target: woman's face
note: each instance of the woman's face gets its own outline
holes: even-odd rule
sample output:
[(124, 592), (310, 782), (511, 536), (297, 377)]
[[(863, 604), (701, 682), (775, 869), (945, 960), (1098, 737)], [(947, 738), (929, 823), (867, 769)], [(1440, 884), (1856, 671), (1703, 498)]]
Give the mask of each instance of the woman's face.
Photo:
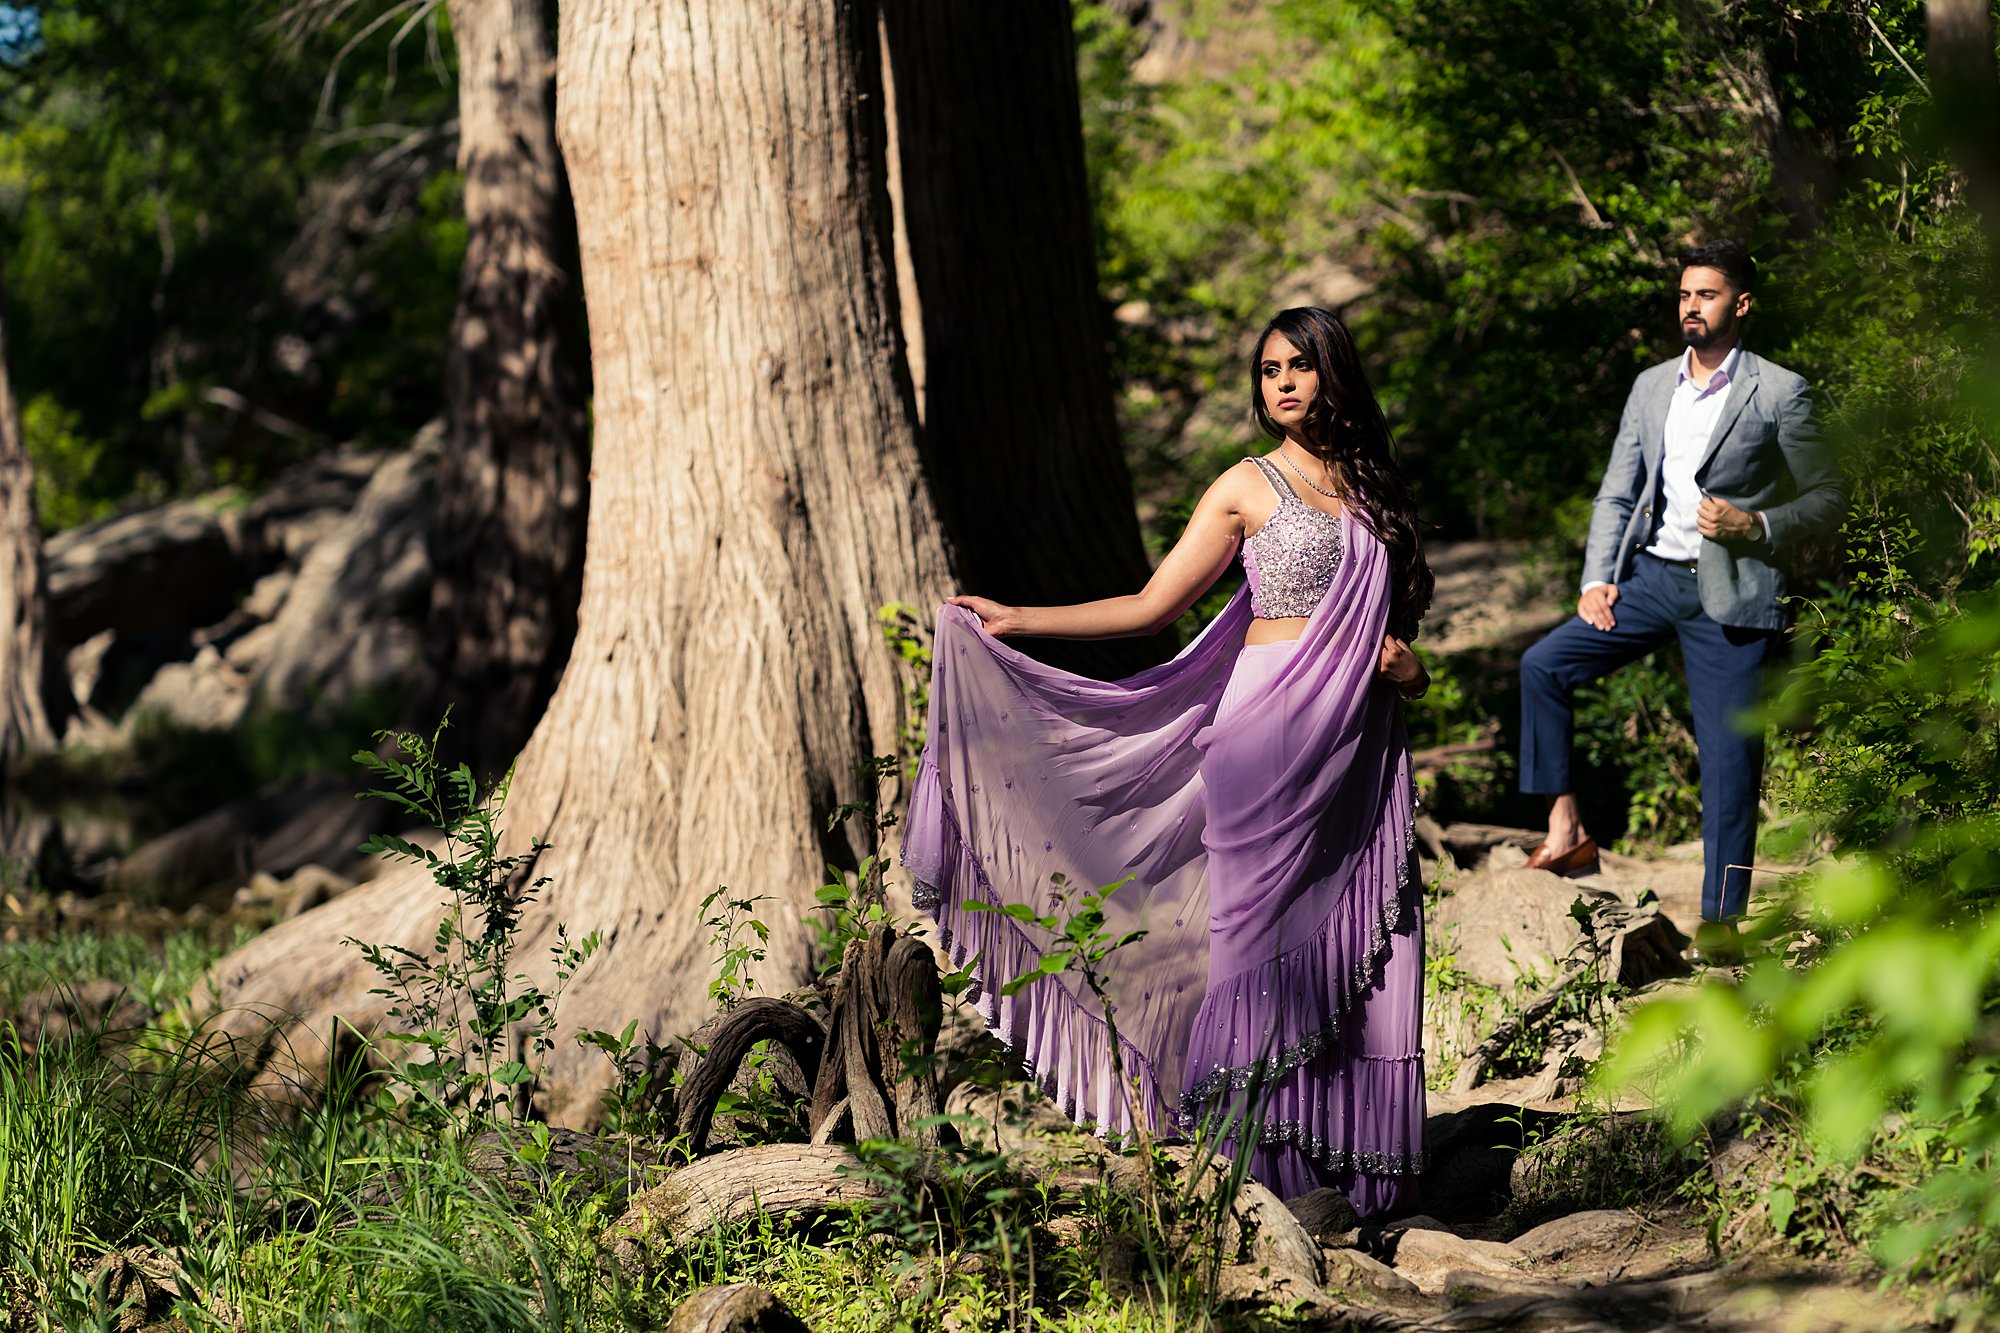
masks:
[(1303, 354), (1282, 333), (1273, 333), (1266, 340), (1259, 359), (1258, 371), (1264, 406), (1272, 420), (1289, 434), (1297, 430), (1305, 420), (1307, 410), (1318, 390), (1318, 373)]

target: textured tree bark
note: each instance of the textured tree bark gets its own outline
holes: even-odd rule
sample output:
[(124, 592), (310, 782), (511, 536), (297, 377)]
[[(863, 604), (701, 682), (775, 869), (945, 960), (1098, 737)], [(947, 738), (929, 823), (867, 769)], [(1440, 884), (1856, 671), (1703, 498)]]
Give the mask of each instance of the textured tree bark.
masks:
[[(543, 957), (557, 923), (605, 931), (605, 950), (577, 975), (561, 1005), (562, 1026), (617, 1029), (633, 1018), (656, 1040), (693, 1030), (705, 1015), (713, 952), (697, 906), (714, 885), (770, 897), (756, 909), (770, 929), (768, 957), (751, 969), (762, 990), (781, 994), (811, 977), (806, 915), (829, 859), (855, 865), (868, 832), (822, 833), (835, 805), (874, 794), (859, 761), (896, 750), (905, 703), (876, 615), (890, 601), (932, 606), (950, 587), (942, 534), (919, 463), (890, 262), (874, 8), (853, 0), (568, 0), (561, 10), (558, 128), (576, 202), (596, 385), (588, 555), (572, 661), (524, 753), (504, 824), (513, 847), (546, 838), (532, 871), (554, 881), (524, 918), (523, 963)], [(296, 1016), (297, 1030), (324, 1034), (334, 1013), (367, 1023), (383, 1012), (370, 976), (338, 939), (423, 939), (437, 919), (436, 893), (405, 875), (388, 875), (259, 938), (218, 966), (225, 1004)], [(601, 1057), (563, 1043), (542, 1088), (552, 1120), (585, 1122), (610, 1071)]]
[(459, 63), (460, 148), (468, 242), (446, 361), (447, 446), (439, 464), (439, 512), (430, 543), (433, 565), (432, 650), (440, 695), (412, 725), (434, 721), (437, 702), (456, 705), (456, 750), (485, 775), (503, 771), (525, 741), (560, 678), (574, 638), (583, 567), (588, 458), (586, 417), (587, 365), (569, 200), (554, 130), (554, 61), (541, 0), (451, 0), (449, 7)]
[(698, 1156), (705, 1151), (717, 1104), (736, 1076), (744, 1058), (759, 1041), (772, 1041), (784, 1049), (798, 1066), (806, 1088), (813, 1087), (819, 1076), (827, 1036), (818, 1019), (800, 1005), (769, 997), (747, 997), (707, 1030), (706, 1048), (680, 1088), (675, 1118), (677, 1135), (685, 1141), (688, 1154)]
[(624, 1215), (605, 1232), (607, 1248), (620, 1263), (628, 1265), (643, 1258), (650, 1244), (686, 1240), (709, 1230), (760, 1214), (773, 1219), (829, 1212), (886, 1198), (889, 1184), (862, 1169), (862, 1160), (846, 1145), (767, 1144), (712, 1154), (670, 1173), (662, 1183), (633, 1197)]
[[(1149, 574), (1113, 407), (1105, 318), (1096, 280), (1091, 208), (1083, 153), (1071, 9), (1066, 0), (883, 0), (884, 29), (893, 77), (902, 213), (922, 326), (926, 459), (949, 530), (960, 544), (966, 587), (1006, 603), (1051, 604), (1136, 592)], [(1037, 655), (1099, 673), (1160, 660), (1161, 644), (1142, 642), (1070, 645), (1022, 644)]]
[(771, 1292), (754, 1284), (741, 1283), (701, 1289), (678, 1306), (664, 1333), (808, 1333), (807, 1326)]
[[(2000, 255), (2000, 62), (1995, 55), (1995, 16), (1990, 0), (1929, 0), (1927, 7), (1927, 58), (1940, 115), (1938, 121), (1965, 176), (1966, 195), (1982, 216), (1991, 248)], [(1993, 281), (2000, 289), (2000, 276)]]
[(5, 286), (0, 281), (0, 526), (0, 613), (4, 613), (4, 633), (0, 633), (0, 779), (10, 775), (26, 752), (51, 746), (70, 709), (70, 690), (58, 646), (49, 638), (45, 623), (41, 543), (36, 518), (33, 465), (25, 450), (18, 410), (7, 371), (7, 348), (4, 318)]

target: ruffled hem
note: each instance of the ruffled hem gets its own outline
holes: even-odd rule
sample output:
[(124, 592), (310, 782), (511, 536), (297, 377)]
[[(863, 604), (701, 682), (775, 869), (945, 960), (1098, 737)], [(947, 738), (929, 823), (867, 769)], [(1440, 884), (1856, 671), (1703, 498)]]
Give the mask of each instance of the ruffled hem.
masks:
[(1189, 1135), (1201, 1130), (1233, 1155), (1246, 1138), (1256, 1147), (1292, 1146), (1318, 1168), (1329, 1173), (1358, 1171), (1380, 1176), (1413, 1176), (1423, 1171), (1422, 1134), (1425, 1111), (1422, 1055), (1383, 1056), (1331, 1050), (1317, 1067), (1302, 1066), (1259, 1088), (1256, 1105), (1220, 1103), (1209, 1108), (1209, 1124), (1187, 1127)]
[(1378, 1151), (1332, 1147), (1326, 1138), (1297, 1121), (1264, 1125), (1258, 1137), (1258, 1145), (1266, 1147), (1283, 1145), (1297, 1148), (1317, 1166), (1331, 1172), (1352, 1172), (1391, 1177), (1415, 1176), (1421, 1174), (1424, 1164), (1421, 1152)]
[[(1187, 1066), (1194, 1080), (1180, 1099), (1176, 1123), (1191, 1134), (1201, 1118), (1202, 1108), (1228, 1090), (1244, 1090), (1254, 1081), (1267, 1085), (1335, 1047), (1364, 996), (1380, 984), (1391, 941), (1417, 915), (1417, 888), (1412, 872), (1417, 803), (1413, 794), (1400, 839), (1380, 839), (1363, 873), (1380, 890), (1371, 896), (1347, 892), (1330, 918), (1309, 940), (1272, 961), (1218, 981), (1212, 979), (1193, 1026)], [(1230, 1063), (1233, 1053), (1261, 1048), (1268, 1052), (1246, 1062)], [(1290, 1002), (1277, 1007), (1264, 1002), (1274, 988)], [(1350, 954), (1347, 940), (1366, 939), (1358, 954)]]
[[(901, 860), (913, 873), (912, 904), (937, 921), (940, 942), (955, 967), (974, 966), (974, 985), (967, 993), (989, 1032), (1014, 1051), (1035, 1083), (1074, 1122), (1101, 1135), (1131, 1133), (1135, 1128), (1129, 1096), (1111, 1075), (1111, 1028), (1102, 1015), (1091, 1012), (1057, 977), (1046, 978), (1007, 998), (999, 993), (1004, 980), (1026, 974), (1039, 964), (1045, 950), (1000, 911), (973, 911), (964, 905), (970, 899), (997, 906), (1003, 901), (966, 845), (956, 813), (943, 795), (941, 781), (927, 754), (921, 763), (907, 827), (935, 828), (938, 845), (924, 849), (925, 866), (912, 865), (911, 844), (906, 841)], [(1121, 1032), (1117, 1041), (1127, 1079), (1137, 1079), (1140, 1105), (1154, 1127), (1173, 1124), (1152, 1059)], [(935, 812), (919, 810), (927, 802), (935, 802)]]

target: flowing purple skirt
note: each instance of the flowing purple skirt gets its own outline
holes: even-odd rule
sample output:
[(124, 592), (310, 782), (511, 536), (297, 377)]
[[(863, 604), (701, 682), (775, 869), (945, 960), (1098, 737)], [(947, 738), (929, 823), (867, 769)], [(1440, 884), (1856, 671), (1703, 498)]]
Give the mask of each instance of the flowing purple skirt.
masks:
[[(1359, 995), (1349, 1023), (1319, 1042), (1297, 1033), (1292, 1057), (1280, 1056), (1252, 1099), (1247, 1078), (1234, 1080), (1242, 1090), (1218, 1103), (1220, 1085), (1194, 1091), (1218, 1122), (1229, 1116), (1258, 1127), (1249, 1172), (1282, 1198), (1294, 1198), (1326, 1185), (1340, 1190), (1366, 1218), (1412, 1208), (1425, 1113), (1422, 1055), (1423, 952), (1420, 911), (1407, 909), (1386, 933), (1385, 950), (1356, 956), (1379, 958), (1379, 969)], [(1269, 997), (1270, 982), (1258, 968), (1242, 984), (1258, 983), (1255, 996), (1240, 994), (1234, 978), (1209, 978), (1216, 999), (1221, 1021), (1200, 1024), (1190, 1067), (1211, 1069), (1244, 1063), (1232, 1054), (1249, 1047), (1267, 1059), (1272, 1053), (1273, 1012), (1296, 1006), (1299, 995)], [(1228, 727), (1245, 701), (1256, 698), (1297, 648), (1296, 641), (1242, 647), (1217, 712), (1216, 727)], [(1281, 733), (1274, 744), (1252, 754), (1257, 767), (1232, 777), (1265, 786), (1297, 758), (1297, 740)], [(1381, 919), (1383, 903), (1355, 903), (1363, 911), (1347, 913), (1358, 940), (1364, 919)], [(1275, 972), (1303, 980), (1303, 958), (1281, 959)]]
[[(1422, 977), (1420, 893), (1411, 858), (1414, 789), (1398, 701), (1374, 674), (1388, 603), (1386, 554), (1366, 528), (1349, 517), (1336, 579), (1297, 642), (1247, 647), (1248, 597), (1244, 592), (1176, 659), (1118, 683), (1090, 680), (1037, 663), (987, 635), (968, 611), (945, 606), (938, 613), (928, 737), (904, 827), (903, 860), (954, 961), (975, 964), (980, 1012), (1070, 1116), (1103, 1132), (1127, 1132), (1143, 1121), (1156, 1131), (1218, 1135), (1233, 1155), (1253, 1123), (1249, 1170), (1285, 1198), (1332, 1184), (1370, 1216), (1408, 1207), (1421, 1163), (1424, 1102), (1420, 1040)], [(1067, 917), (1079, 892), (1112, 884), (1102, 932), (1111, 939), (1144, 932), (1102, 964), (1110, 1012), (1074, 970), (1043, 978), (1009, 998), (999, 984), (1032, 971), (1062, 938), (1021, 915)]]

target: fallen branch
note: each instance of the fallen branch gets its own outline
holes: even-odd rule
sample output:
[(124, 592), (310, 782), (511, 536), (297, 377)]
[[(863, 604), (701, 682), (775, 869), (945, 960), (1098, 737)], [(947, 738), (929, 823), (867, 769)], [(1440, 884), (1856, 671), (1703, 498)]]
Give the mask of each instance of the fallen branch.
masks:
[(1477, 1086), (1492, 1063), (1520, 1033), (1549, 1014), (1563, 994), (1576, 980), (1594, 969), (1600, 958), (1595, 953), (1579, 958), (1572, 958), (1549, 986), (1530, 999), (1517, 1014), (1497, 1027), (1462, 1062), (1452, 1085), (1452, 1092), (1467, 1093)]
[(864, 1172), (853, 1148), (841, 1145), (771, 1144), (714, 1153), (675, 1171), (659, 1184), (634, 1197), (625, 1214), (606, 1233), (614, 1256), (624, 1263), (639, 1259), (647, 1241), (656, 1238), (684, 1240), (724, 1225), (742, 1221), (760, 1213), (771, 1219), (822, 1213), (887, 1198), (888, 1184)]
[(735, 1077), (743, 1058), (759, 1041), (770, 1040), (780, 1043), (796, 1061), (807, 1087), (813, 1086), (820, 1073), (826, 1036), (817, 1019), (801, 1006), (778, 999), (759, 997), (743, 1000), (720, 1020), (708, 1035), (706, 1051), (686, 1079), (680, 1094), (676, 1128), (687, 1140), (689, 1153), (697, 1155), (704, 1151), (718, 1102)]
[(1484, 736), (1471, 741), (1454, 743), (1431, 747), (1412, 753), (1411, 760), (1413, 767), (1421, 772), (1444, 767), (1458, 759), (1497, 752), (1499, 745), (1497, 736)]

